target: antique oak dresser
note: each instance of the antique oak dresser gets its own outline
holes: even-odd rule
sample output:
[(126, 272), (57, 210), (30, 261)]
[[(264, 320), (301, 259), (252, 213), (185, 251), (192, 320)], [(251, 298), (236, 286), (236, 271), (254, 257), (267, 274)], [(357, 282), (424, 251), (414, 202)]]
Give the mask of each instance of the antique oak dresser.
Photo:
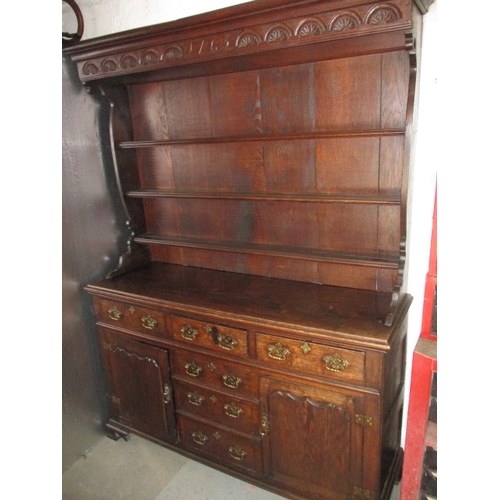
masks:
[(64, 49), (77, 66), (80, 81), (109, 106), (102, 113), (109, 121), (110, 144), (102, 150), (111, 158), (130, 235), (128, 250), (108, 278), (85, 287), (93, 299), (102, 358), (109, 390), (110, 418), (106, 425), (110, 437), (126, 437), (131, 432), (246, 481), (296, 500), (388, 499), (402, 466), (401, 436), (407, 319), (411, 298), (405, 291), (405, 254), (410, 147), (417, 68), (416, 44), (422, 17), (432, 0), (258, 0), (189, 18), (84, 41)]

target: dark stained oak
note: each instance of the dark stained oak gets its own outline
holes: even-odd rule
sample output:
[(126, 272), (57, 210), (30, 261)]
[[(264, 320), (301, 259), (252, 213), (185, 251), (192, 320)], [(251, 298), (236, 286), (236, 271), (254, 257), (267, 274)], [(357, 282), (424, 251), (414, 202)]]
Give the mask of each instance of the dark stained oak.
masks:
[(85, 288), (92, 297), (110, 399), (109, 433), (115, 439), (133, 432), (229, 474), (295, 500), (388, 499), (402, 464), (401, 436), (406, 350), (407, 313), (413, 297), (405, 293), (407, 195), (417, 64), (414, 44), (430, 0), (259, 0), (184, 19), (76, 43), (64, 49), (75, 63), (81, 82), (100, 95), (111, 136), (103, 149), (113, 166), (118, 196), (130, 230), (127, 250), (110, 276)]

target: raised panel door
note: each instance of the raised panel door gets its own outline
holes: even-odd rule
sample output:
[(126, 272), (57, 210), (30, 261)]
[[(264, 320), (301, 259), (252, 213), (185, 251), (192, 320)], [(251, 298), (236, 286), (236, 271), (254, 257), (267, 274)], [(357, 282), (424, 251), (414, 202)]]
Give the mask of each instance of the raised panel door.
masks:
[(162, 441), (169, 441), (174, 435), (175, 430), (171, 387), (168, 379), (169, 369), (167, 351), (126, 338), (100, 326), (99, 332), (104, 363), (110, 395), (110, 404), (111, 418), (126, 427)]
[(363, 406), (362, 398), (272, 378), (262, 378), (260, 383), (261, 399), (261, 433), (263, 437), (263, 447), (265, 470), (271, 481), (310, 498), (334, 500), (350, 498), (354, 491), (361, 486), (362, 473), (363, 427), (355, 423), (355, 415)]

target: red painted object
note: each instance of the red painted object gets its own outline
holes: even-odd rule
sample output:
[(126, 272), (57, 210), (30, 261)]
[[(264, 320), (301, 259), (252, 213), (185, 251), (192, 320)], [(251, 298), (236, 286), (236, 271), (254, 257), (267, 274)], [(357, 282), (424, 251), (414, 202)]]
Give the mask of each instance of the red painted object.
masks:
[(437, 329), (436, 325), (437, 287), (437, 206), (435, 198), (429, 269), (426, 279), (421, 333), (413, 354), (413, 358), (407, 426), (400, 500), (417, 500), (421, 498), (422, 479), (425, 448), (429, 447), (437, 451), (437, 423), (429, 420), (429, 413), (433, 376), (437, 371)]

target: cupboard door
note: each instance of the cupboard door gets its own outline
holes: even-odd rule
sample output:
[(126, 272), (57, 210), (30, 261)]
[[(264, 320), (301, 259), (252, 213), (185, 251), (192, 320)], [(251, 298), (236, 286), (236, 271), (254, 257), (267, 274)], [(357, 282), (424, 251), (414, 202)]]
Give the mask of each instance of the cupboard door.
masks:
[(174, 436), (174, 418), (171, 386), (168, 377), (169, 373), (168, 354), (166, 350), (151, 346), (126, 338), (107, 329), (101, 327), (99, 331), (101, 347), (110, 395), (111, 417), (124, 426), (162, 441), (167, 441)]
[(355, 423), (355, 415), (363, 403), (362, 398), (353, 397), (345, 394), (270, 378), (262, 378), (260, 383), (261, 397), (261, 435), (263, 435), (263, 447), (265, 471), (272, 481), (312, 498), (335, 500), (351, 498), (353, 492), (362, 482), (363, 427)]

